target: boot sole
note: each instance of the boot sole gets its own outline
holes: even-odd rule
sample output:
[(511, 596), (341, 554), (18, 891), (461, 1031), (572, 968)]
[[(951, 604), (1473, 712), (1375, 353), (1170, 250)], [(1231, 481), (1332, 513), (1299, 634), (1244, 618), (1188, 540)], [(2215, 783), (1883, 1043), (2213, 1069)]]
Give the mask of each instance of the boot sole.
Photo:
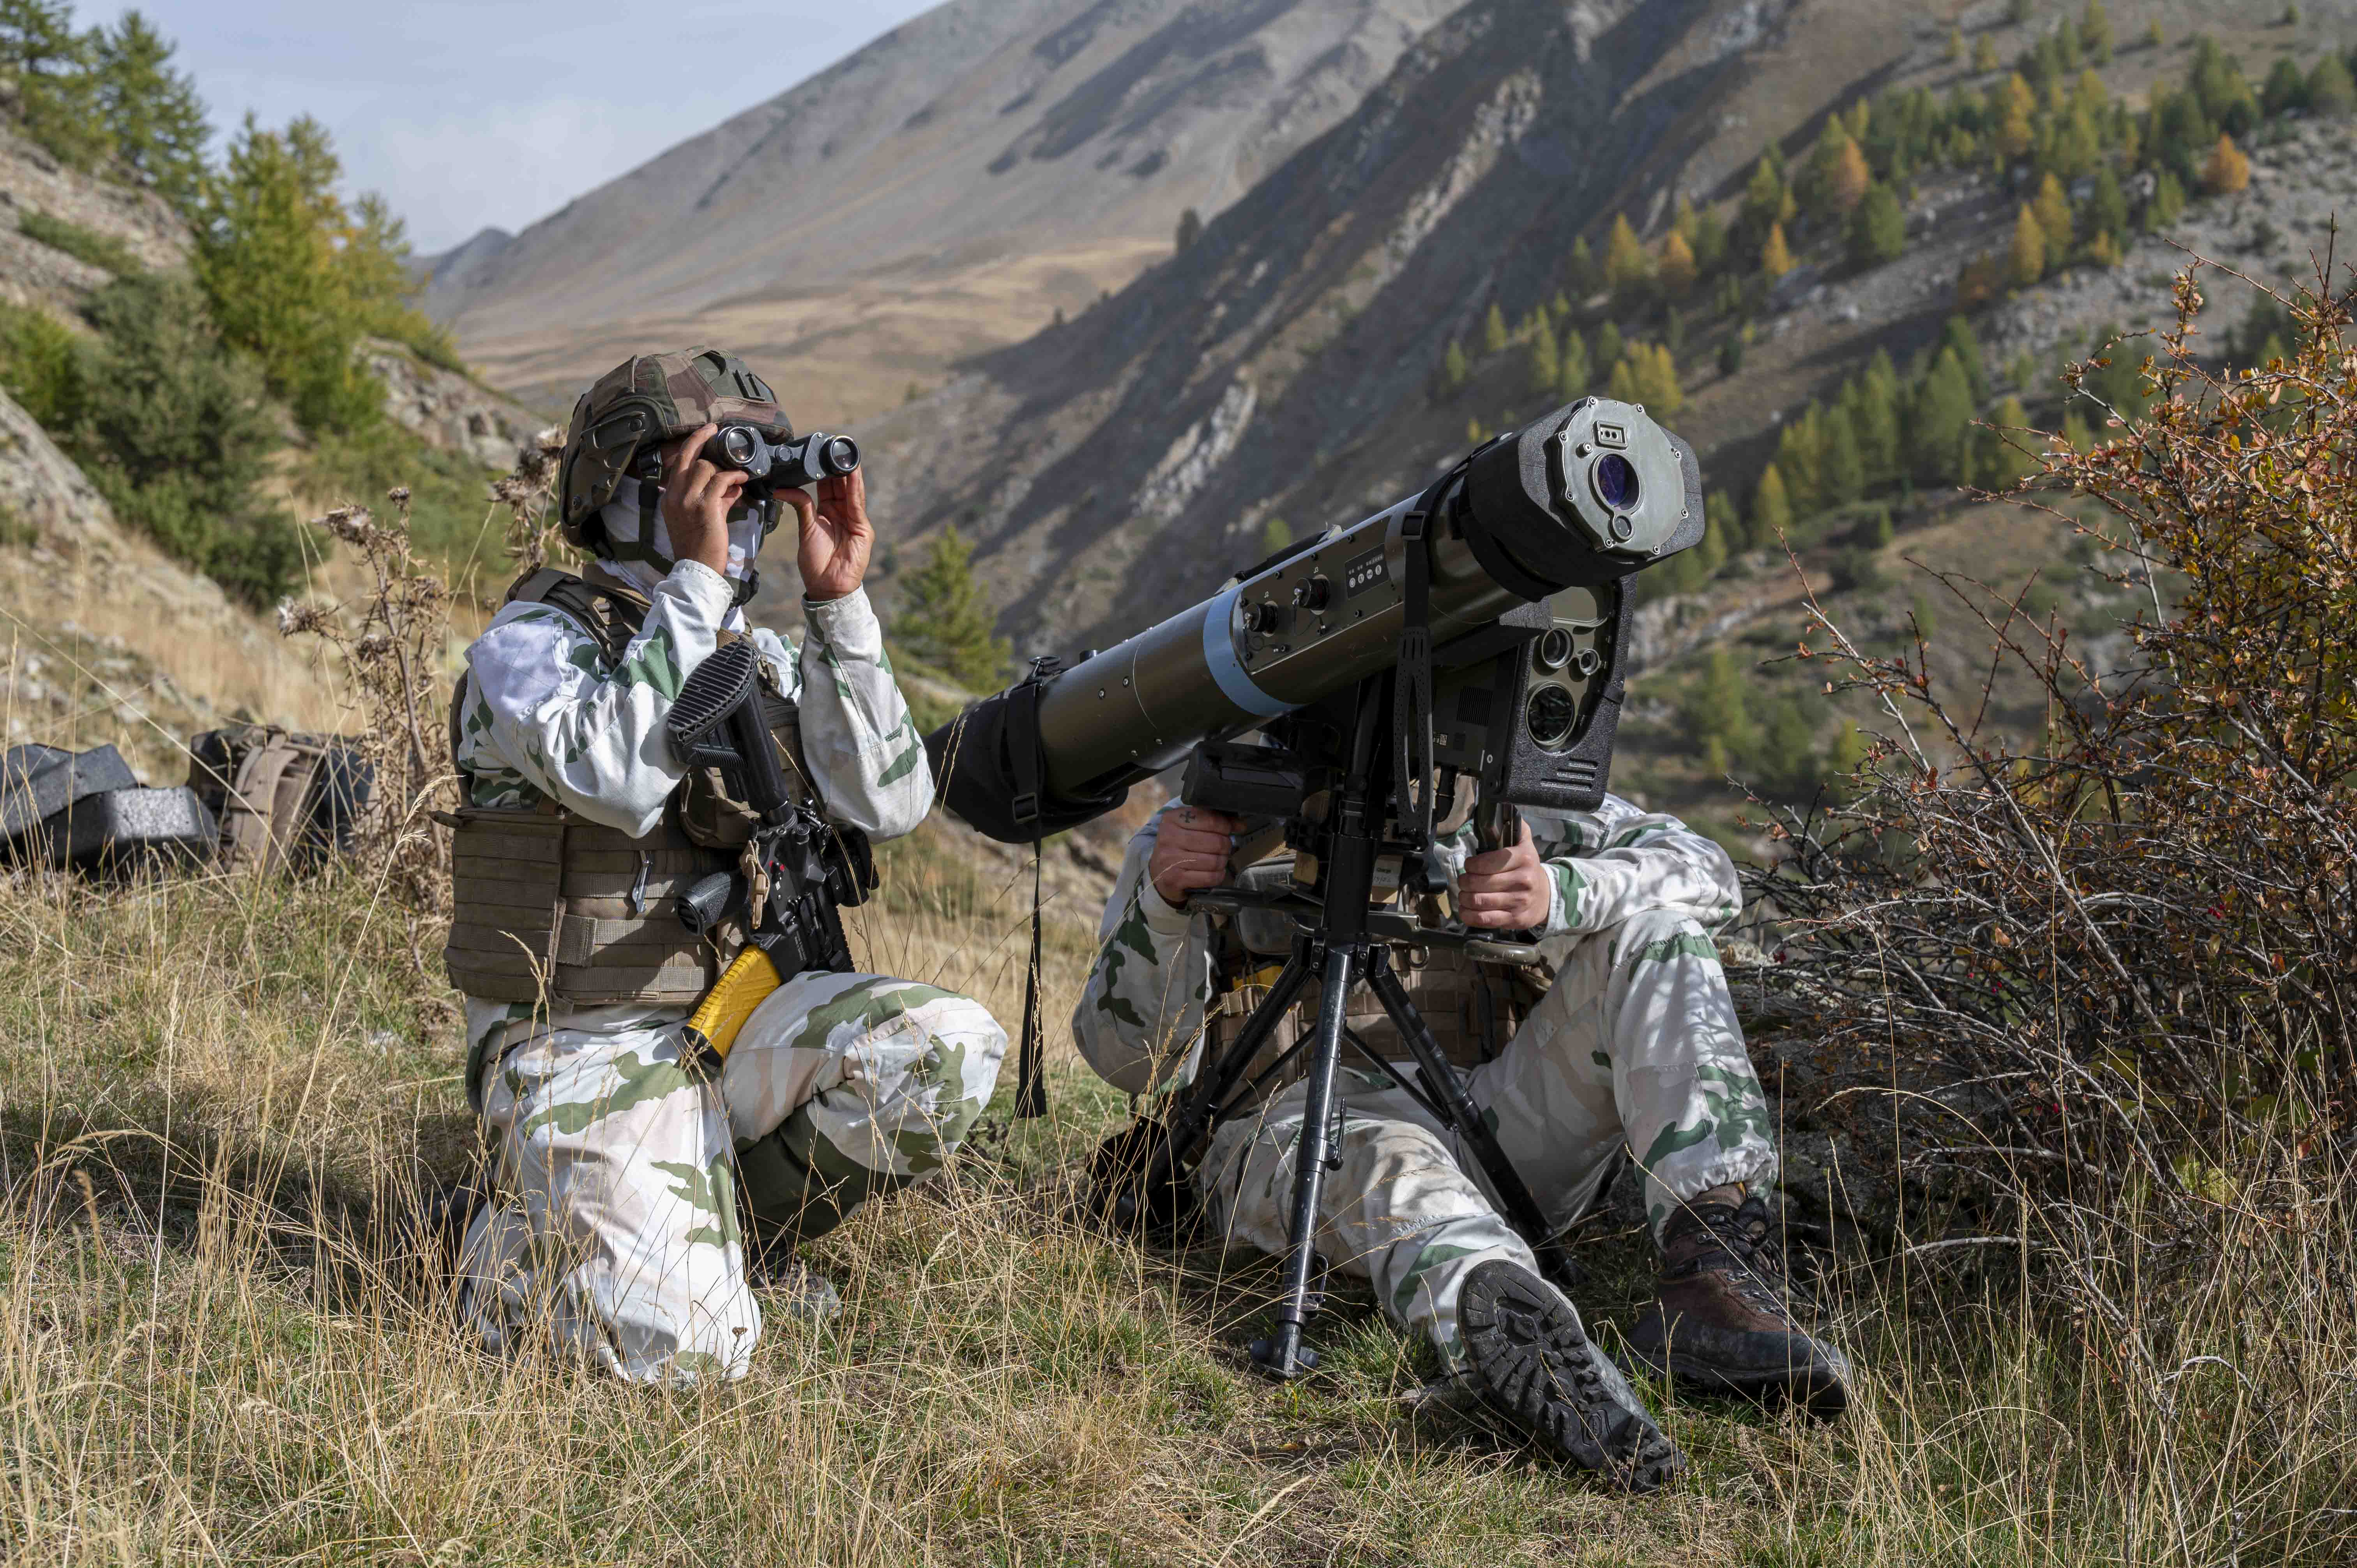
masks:
[(1846, 1370), (1818, 1361), (1761, 1372), (1738, 1371), (1673, 1352), (1665, 1364), (1650, 1353), (1631, 1346), (1620, 1359), (1631, 1374), (1667, 1379), (1682, 1388), (1731, 1395), (1766, 1405), (1787, 1401), (1819, 1419), (1832, 1419), (1845, 1412), (1849, 1402)]
[(1525, 1271), (1512, 1263), (1493, 1260), (1477, 1266), (1468, 1276), (1459, 1296), (1458, 1328), (1486, 1394), (1501, 1412), (1542, 1435), (1575, 1462), (1631, 1492), (1650, 1492), (1684, 1474), (1684, 1459), (1629, 1390), (1619, 1370), (1588, 1339), (1575, 1310)]

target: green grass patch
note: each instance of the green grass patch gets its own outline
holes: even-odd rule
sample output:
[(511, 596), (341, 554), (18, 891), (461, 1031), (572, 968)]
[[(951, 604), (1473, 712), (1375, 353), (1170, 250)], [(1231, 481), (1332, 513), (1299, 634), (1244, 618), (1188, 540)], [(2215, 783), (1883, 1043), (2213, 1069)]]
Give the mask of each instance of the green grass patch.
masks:
[(146, 269), (124, 242), (44, 212), (26, 209), (18, 215), (19, 231), (37, 242), (119, 276), (143, 272)]

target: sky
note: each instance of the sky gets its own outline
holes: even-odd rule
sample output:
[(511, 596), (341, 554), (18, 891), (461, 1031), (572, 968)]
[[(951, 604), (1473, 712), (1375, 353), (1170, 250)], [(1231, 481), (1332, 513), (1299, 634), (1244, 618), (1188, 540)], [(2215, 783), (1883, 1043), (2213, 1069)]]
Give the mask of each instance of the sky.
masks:
[(934, 4), (937, 0), (393, 0), (389, 4), (321, 5), (318, 0), (142, 0), (138, 5), (77, 4), (79, 25), (112, 24), (124, 8), (136, 8), (178, 46), (178, 65), (192, 76), (223, 138), (251, 112), (273, 128), (306, 112), (328, 125), (347, 171), (349, 194), (380, 190), (404, 219), (416, 253), (435, 254), (492, 225), (514, 231), (744, 108), (774, 96)]

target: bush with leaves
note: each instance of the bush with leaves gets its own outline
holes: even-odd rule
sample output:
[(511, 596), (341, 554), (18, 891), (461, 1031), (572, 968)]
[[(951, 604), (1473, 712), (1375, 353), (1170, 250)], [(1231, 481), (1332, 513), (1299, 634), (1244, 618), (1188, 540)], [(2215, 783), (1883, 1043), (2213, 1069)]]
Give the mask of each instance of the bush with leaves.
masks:
[(249, 605), (267, 605), (285, 591), (300, 568), (300, 551), (289, 519), (264, 496), (262, 487), (281, 438), (256, 366), (227, 349), (207, 318), (203, 299), (187, 280), (174, 275), (144, 274), (115, 280), (84, 306), (98, 340), (82, 350), (78, 404), (63, 426), (68, 446), (118, 513)]
[[(2083, 453), (2054, 437), (2020, 498), (2093, 542), (2097, 570), (2136, 607), (2126, 633), (2094, 655), (2014, 596), (1950, 575), (1951, 597), (2043, 700), (2044, 733), (2016, 740), (1984, 724), (1988, 691), (1951, 692), (1921, 637), (1897, 654), (1876, 651), (1818, 608), (1803, 655), (1824, 661), (1827, 685), (1864, 694), (1879, 714), (1851, 804), (1815, 819), (1781, 818), (1786, 858), (1756, 886), (1783, 921), (1782, 959), (1766, 983), (1804, 1001), (1828, 1045), (1934, 1063), (1983, 1108), (1948, 1153), (2096, 1213), (2130, 1196), (2166, 1219), (2152, 1234), (2173, 1245), (2192, 1234), (2198, 1210), (2222, 1202), (2266, 1209), (2294, 1172), (2256, 1160), (2336, 1161), (2351, 1147), (2357, 1017), (2357, 364), (2343, 341), (2350, 311), (2323, 290), (2290, 303), (2297, 335), (2281, 369), (2212, 373), (2194, 356), (2198, 269), (2177, 281), (2178, 315), (2147, 372), (2149, 412), (2104, 429)], [(2067, 378), (2082, 391), (2100, 366), (2080, 365)]]

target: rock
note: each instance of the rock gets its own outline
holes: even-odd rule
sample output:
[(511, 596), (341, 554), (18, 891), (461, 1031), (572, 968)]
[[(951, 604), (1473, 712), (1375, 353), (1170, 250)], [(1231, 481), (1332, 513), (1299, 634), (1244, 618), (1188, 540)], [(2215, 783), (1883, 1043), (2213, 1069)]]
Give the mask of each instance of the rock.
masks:
[(384, 384), (386, 414), (437, 449), (464, 454), (486, 467), (505, 471), (513, 466), (519, 448), (530, 442), (545, 422), (518, 403), (488, 391), (464, 375), (424, 363), (404, 347), (385, 339), (365, 339), (358, 352), (362, 364)]

